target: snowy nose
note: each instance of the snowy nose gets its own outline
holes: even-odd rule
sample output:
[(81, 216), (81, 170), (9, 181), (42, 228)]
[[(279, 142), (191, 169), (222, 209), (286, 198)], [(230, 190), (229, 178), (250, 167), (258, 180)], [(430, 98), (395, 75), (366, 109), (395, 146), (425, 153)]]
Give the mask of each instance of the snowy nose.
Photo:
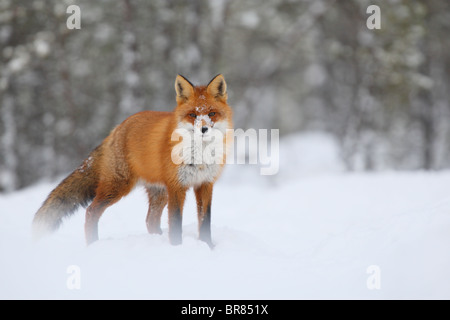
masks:
[(204, 126), (201, 128), (201, 131), (203, 134), (207, 132), (208, 131), (208, 127)]

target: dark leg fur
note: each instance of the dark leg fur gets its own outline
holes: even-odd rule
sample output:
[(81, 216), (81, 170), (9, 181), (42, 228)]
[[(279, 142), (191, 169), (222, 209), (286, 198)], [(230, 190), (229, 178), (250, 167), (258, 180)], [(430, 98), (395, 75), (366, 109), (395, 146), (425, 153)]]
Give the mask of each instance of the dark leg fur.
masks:
[(182, 243), (182, 212), (185, 199), (186, 190), (169, 190), (168, 199), (169, 221), (169, 240), (172, 245), (178, 245)]
[(214, 246), (212, 242), (211, 233), (211, 208), (212, 207), (208, 206), (206, 211), (199, 226), (199, 239), (202, 241), (206, 242), (210, 248), (213, 248)]
[(210, 248), (214, 247), (211, 236), (211, 210), (212, 192), (213, 184), (204, 184), (199, 187), (195, 189), (195, 192), (197, 204), (198, 217), (199, 235), (199, 239), (207, 243)]

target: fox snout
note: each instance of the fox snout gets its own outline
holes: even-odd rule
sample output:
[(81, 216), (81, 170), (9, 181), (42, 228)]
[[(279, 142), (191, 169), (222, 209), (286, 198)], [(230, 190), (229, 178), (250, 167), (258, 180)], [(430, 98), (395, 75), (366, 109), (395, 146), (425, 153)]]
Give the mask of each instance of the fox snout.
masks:
[(213, 125), (212, 120), (204, 116), (202, 117), (198, 117), (194, 123), (194, 132), (204, 135), (209, 133), (210, 132)]
[(211, 126), (208, 126), (207, 125), (203, 126), (194, 128), (194, 135), (198, 135), (197, 136), (202, 138), (205, 141), (209, 141), (208, 139), (212, 132), (213, 131)]

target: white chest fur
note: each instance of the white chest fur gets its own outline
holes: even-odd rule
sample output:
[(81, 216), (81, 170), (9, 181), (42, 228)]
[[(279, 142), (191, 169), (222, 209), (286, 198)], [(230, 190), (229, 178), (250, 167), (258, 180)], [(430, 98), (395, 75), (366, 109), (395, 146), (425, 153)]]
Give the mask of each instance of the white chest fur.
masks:
[(228, 124), (227, 122), (221, 122), (213, 123), (210, 121), (206, 121), (209, 130), (204, 134), (201, 131), (201, 126), (188, 123), (179, 123), (177, 130), (177, 134), (183, 138), (172, 150), (172, 160), (179, 165), (178, 174), (178, 178), (181, 183), (186, 186), (197, 186), (205, 182), (213, 182), (220, 174), (223, 166), (225, 147), (225, 136), (224, 134)]
[(181, 183), (186, 186), (198, 186), (206, 182), (213, 182), (220, 174), (222, 169), (222, 165), (216, 164), (183, 164), (179, 166), (178, 173), (178, 178)]

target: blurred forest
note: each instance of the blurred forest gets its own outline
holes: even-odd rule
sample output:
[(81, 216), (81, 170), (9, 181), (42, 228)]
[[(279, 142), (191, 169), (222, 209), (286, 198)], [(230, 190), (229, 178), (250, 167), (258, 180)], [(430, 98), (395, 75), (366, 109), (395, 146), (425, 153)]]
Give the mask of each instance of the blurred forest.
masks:
[[(235, 128), (279, 128), (281, 136), (303, 131), (324, 131), (335, 137), (339, 144), (341, 157), (348, 170), (393, 170), (445, 169), (450, 167), (450, 1), (362, 0), (333, 1), (329, 0), (211, 0), (116, 0), (0, 0), (0, 192), (7, 192), (24, 187), (44, 178), (51, 178), (74, 169), (112, 128), (133, 113), (143, 110), (171, 110), (175, 107), (174, 79), (179, 72), (198, 85), (207, 82), (216, 74), (223, 73), (228, 83), (229, 103), (234, 107)], [(369, 30), (366, 25), (369, 15), (366, 10), (371, 3), (381, 7), (381, 30)], [(66, 21), (70, 15), (65, 11), (71, 3), (81, 7), (81, 29), (68, 30)]]

